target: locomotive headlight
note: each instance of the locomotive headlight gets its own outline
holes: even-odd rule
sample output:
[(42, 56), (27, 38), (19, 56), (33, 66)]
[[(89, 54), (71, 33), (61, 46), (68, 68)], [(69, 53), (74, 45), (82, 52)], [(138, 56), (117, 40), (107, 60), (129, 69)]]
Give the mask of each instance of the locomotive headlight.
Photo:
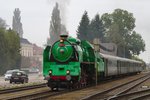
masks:
[(68, 70), (65, 72), (68, 74), (70, 74), (70, 71)]
[(49, 74), (52, 74), (52, 70), (51, 71), (50, 69)]
[(63, 41), (61, 38), (60, 42), (62, 43)]

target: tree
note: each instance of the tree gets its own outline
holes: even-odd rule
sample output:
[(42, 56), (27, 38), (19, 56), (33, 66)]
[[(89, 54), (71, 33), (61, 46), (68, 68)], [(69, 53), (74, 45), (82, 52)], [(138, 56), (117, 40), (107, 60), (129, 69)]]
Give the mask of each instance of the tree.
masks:
[(52, 45), (53, 43), (59, 39), (61, 33), (62, 34), (67, 34), (67, 33), (65, 25), (63, 25), (61, 24), (60, 11), (58, 8), (58, 4), (57, 2), (52, 12), (52, 14), (50, 24), (49, 35), (50, 33), (50, 41), (49, 39), (48, 44)]
[(20, 51), (21, 46), (20, 45), (20, 39), (17, 33), (14, 31), (10, 29), (8, 29), (5, 34), (5, 37), (8, 44), (8, 48), (9, 58), (9, 62), (11, 62), (11, 66), (9, 66), (13, 69), (17, 68), (20, 69), (20, 65), (21, 61), (20, 63), (21, 56)]
[(139, 55), (140, 53), (140, 51), (145, 51), (145, 43), (140, 34), (139, 34), (134, 31), (133, 31), (130, 37), (129, 48), (130, 51), (132, 51), (131, 54), (134, 55)]
[(91, 36), (90, 42), (91, 40), (92, 42), (94, 38), (98, 38), (102, 41), (104, 41), (104, 30), (105, 32), (104, 27), (102, 21), (100, 18), (99, 14), (98, 13), (92, 21), (91, 20), (90, 27), (90, 34), (92, 35), (88, 35), (90, 39)]
[(123, 43), (121, 34), (119, 34), (119, 28), (118, 24), (114, 23), (109, 27), (111, 28), (107, 31), (106, 38), (107, 36), (107, 41), (115, 43), (119, 45), (122, 45)]
[(5, 29), (7, 26), (5, 21), (1, 18), (0, 19), (0, 28), (1, 28)]
[(17, 32), (17, 33), (20, 37), (21, 39), (23, 36), (23, 30), (22, 26), (20, 13), (21, 13), (19, 9), (20, 8), (16, 8), (14, 11), (13, 21), (12, 25), (12, 29)]
[[(109, 42), (113, 42), (113, 43), (117, 44), (118, 48), (118, 56), (126, 57), (131, 58), (131, 52), (135, 52), (136, 51), (131, 51), (134, 49), (129, 49), (131, 45), (131, 42), (128, 41), (133, 41), (135, 40), (130, 40), (129, 36), (130, 37), (132, 36), (132, 32), (135, 27), (135, 17), (134, 19), (133, 14), (128, 12), (129, 11), (118, 9), (117, 9), (111, 14), (106, 13), (102, 15), (102, 20), (104, 24), (106, 32), (107, 40), (109, 40)], [(144, 49), (145, 48), (144, 44), (141, 44), (142, 46), (141, 48), (140, 46), (138, 51), (143, 51), (143, 47), (144, 45)], [(145, 42), (140, 42), (143, 43)]]
[[(10, 29), (6, 30), (6, 27), (2, 27), (4, 28), (0, 28), (0, 48), (1, 46), (0, 53), (0, 65), (1, 71), (0, 69), (0, 74), (4, 74), (6, 70), (11, 69), (17, 69), (15, 68), (19, 69), (20, 67), (20, 42), (19, 38), (20, 39), (16, 32), (15, 32)], [(3, 23), (3, 25), (6, 25), (6, 23)], [(4, 22), (3, 20), (2, 22)], [(1, 25), (1, 21), (0, 23)]]
[(87, 11), (85, 11), (83, 15), (79, 25), (78, 28), (77, 33), (77, 37), (81, 40), (90, 40), (88, 36), (89, 34), (89, 25), (90, 21), (88, 17)]
[(7, 57), (8, 53), (7, 55), (8, 48), (6, 47), (8, 47), (7, 42), (5, 38), (5, 33), (4, 35), (5, 31), (3, 28), (0, 28), (0, 48), (1, 46), (0, 52), (0, 56), (1, 54), (0, 59), (0, 67), (1, 71), (0, 69), (0, 74), (3, 74), (6, 69), (8, 68), (9, 64), (7, 63), (10, 63), (6, 61), (8, 61), (8, 55)]

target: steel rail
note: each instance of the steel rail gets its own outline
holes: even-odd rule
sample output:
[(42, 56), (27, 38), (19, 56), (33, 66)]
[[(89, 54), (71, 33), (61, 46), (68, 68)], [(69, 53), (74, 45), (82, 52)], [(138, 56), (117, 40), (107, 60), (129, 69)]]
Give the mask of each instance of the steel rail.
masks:
[(46, 84), (44, 83), (41, 84), (33, 85), (20, 87), (12, 88), (0, 90), (0, 95), (3, 94), (15, 92), (22, 91), (30, 89), (33, 89), (41, 87), (46, 87)]
[(129, 91), (134, 88), (140, 84), (144, 82), (150, 78), (150, 76), (147, 77), (146, 75), (146, 78), (142, 79), (144, 80), (141, 80), (134, 85), (129, 87), (124, 90), (119, 92), (113, 96), (112, 95), (109, 99), (108, 97), (108, 100), (115, 100), (113, 99), (120, 95), (123, 94), (127, 93)]
[(146, 97), (149, 96), (150, 98), (150, 88), (146, 89), (133, 92), (120, 95), (117, 96), (111, 99), (112, 100), (120, 100), (124, 98), (126, 99), (135, 100), (141, 100), (141, 99)]

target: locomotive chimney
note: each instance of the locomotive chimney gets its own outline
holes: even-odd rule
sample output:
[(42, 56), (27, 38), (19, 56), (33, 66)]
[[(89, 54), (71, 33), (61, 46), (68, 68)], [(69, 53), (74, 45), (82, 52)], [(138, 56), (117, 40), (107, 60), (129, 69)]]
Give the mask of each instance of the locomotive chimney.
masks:
[(68, 37), (68, 35), (66, 35), (62, 34), (61, 36), (60, 34), (60, 40), (66, 40)]

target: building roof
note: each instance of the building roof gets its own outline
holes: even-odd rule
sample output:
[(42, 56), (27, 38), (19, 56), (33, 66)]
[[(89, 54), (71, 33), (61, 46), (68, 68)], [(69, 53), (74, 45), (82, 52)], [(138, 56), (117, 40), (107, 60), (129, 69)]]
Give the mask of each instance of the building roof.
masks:
[(20, 43), (29, 44), (31, 44), (28, 40), (24, 38), (20, 38)]
[(35, 44), (33, 44), (33, 54), (36, 55), (42, 55), (43, 53), (43, 48), (40, 47)]

